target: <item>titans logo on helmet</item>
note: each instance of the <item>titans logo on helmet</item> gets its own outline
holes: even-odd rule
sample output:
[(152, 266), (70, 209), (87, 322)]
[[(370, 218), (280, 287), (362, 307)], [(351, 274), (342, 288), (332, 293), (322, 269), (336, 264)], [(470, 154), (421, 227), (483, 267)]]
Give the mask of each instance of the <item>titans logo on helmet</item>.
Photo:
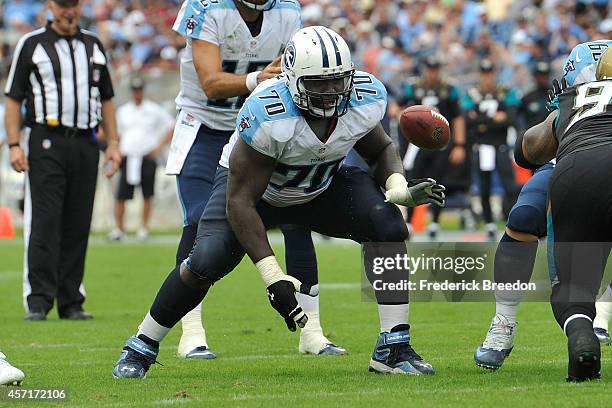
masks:
[(289, 43), (285, 51), (285, 61), (286, 65), (288, 68), (292, 68), (294, 66), (296, 57), (296, 52), (294, 44), (292, 42), (290, 43)]

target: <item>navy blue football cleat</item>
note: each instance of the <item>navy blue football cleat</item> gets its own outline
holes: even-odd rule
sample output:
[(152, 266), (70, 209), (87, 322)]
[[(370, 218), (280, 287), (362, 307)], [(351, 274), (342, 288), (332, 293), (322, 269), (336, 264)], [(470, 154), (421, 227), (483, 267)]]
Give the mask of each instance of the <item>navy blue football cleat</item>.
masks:
[(410, 343), (409, 325), (398, 325), (392, 329), (390, 333), (384, 332), (379, 335), (377, 341), (369, 366), (369, 372), (397, 374), (422, 375), (431, 375), (435, 374), (434, 368), (414, 351)]
[(155, 363), (160, 348), (156, 348), (146, 343), (142, 340), (136, 337), (130, 337), (127, 341), (119, 358), (112, 371), (114, 378), (133, 378), (144, 379), (150, 366)]
[(510, 323), (502, 314), (496, 314), (492, 322), (484, 342), (475, 350), (474, 358), (477, 365), (486, 369), (495, 370), (501, 367), (505, 360), (510, 354), (513, 348), (513, 344), (516, 331), (516, 323)]

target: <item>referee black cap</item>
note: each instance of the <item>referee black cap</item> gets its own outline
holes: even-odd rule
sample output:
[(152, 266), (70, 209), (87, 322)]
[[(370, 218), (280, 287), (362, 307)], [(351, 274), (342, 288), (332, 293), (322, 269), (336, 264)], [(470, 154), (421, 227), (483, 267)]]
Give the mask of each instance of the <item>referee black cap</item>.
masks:
[(79, 4), (79, 0), (51, 0), (54, 2), (58, 5), (62, 7), (74, 7), (78, 5)]

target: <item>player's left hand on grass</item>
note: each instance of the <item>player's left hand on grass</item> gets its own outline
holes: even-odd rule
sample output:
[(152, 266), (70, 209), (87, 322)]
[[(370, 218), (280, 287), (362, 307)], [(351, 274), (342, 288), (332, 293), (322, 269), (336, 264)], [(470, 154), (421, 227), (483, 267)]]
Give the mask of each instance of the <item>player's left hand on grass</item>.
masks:
[(445, 201), (445, 187), (434, 180), (430, 178), (414, 179), (407, 181), (404, 176), (398, 173), (394, 173), (387, 179), (386, 184), (385, 201), (409, 207), (413, 207), (424, 204), (434, 204), (443, 208)]
[(318, 295), (318, 290), (308, 285), (303, 284), (297, 279), (283, 273), (275, 257), (270, 255), (255, 264), (266, 284), (268, 297), (271, 305), (284, 319), (290, 331), (296, 331), (297, 327), (303, 328), (308, 320), (307, 316), (299, 305), (294, 293), (298, 292), (312, 296)]

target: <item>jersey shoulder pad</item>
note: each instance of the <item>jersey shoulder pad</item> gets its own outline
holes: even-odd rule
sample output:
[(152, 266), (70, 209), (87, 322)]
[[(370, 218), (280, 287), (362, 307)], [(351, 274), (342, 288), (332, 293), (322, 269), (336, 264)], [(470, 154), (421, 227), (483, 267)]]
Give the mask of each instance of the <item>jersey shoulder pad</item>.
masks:
[(354, 75), (354, 87), (352, 97), (349, 106), (353, 108), (374, 103), (382, 103), (386, 104), (387, 100), (387, 90), (380, 80), (379, 80), (373, 75), (363, 71), (356, 71)]
[(173, 30), (184, 36), (198, 36), (201, 30), (203, 25), (213, 10), (236, 9), (235, 3), (231, 0), (185, 0), (181, 7), (173, 26)]
[(302, 11), (301, 10), (301, 6), (299, 2), (295, 0), (277, 0), (274, 6), (274, 9), (292, 9), (298, 12)]
[(596, 63), (603, 52), (610, 46), (612, 46), (612, 40), (601, 40), (582, 43), (574, 47), (565, 61), (563, 67), (563, 75), (569, 86), (572, 86), (595, 80), (595, 75)]
[(240, 136), (249, 145), (257, 132), (264, 132), (271, 138), (281, 142), (286, 141), (293, 136), (293, 132), (287, 131), (284, 124), (280, 125), (276, 122), (297, 119), (303, 115), (299, 109), (293, 102), (287, 86), (283, 80), (278, 80), (277, 82), (254, 93), (248, 97), (238, 115), (236, 125)]

